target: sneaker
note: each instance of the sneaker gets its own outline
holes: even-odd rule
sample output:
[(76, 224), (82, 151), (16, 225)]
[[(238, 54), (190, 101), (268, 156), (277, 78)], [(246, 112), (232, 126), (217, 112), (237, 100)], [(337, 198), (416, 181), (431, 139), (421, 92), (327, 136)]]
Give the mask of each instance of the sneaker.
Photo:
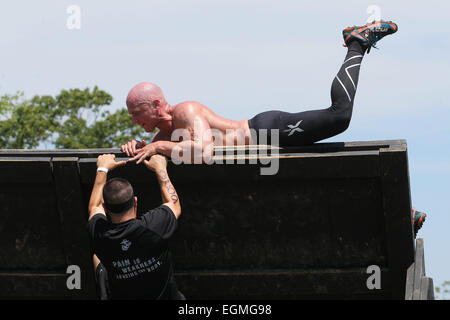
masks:
[(414, 237), (416, 237), (418, 231), (422, 226), (425, 221), (427, 215), (425, 213), (418, 211), (414, 208), (412, 208), (412, 218), (414, 230)]
[(343, 30), (344, 46), (347, 46), (351, 41), (356, 40), (360, 41), (362, 45), (367, 48), (367, 53), (369, 53), (372, 47), (377, 48), (375, 44), (385, 36), (394, 33), (398, 30), (398, 25), (391, 21), (380, 21), (374, 21), (363, 26), (357, 26), (349, 27)]

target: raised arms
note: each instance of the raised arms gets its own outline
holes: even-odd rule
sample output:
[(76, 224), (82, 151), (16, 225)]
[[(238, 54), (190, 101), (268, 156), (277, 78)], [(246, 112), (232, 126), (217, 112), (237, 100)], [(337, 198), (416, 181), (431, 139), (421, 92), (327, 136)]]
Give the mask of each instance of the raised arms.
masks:
[(171, 182), (167, 172), (167, 160), (165, 156), (159, 155), (154, 155), (148, 160), (143, 160), (146, 167), (155, 172), (160, 188), (162, 200), (163, 204), (167, 206), (172, 210), (174, 214), (177, 219), (181, 214), (181, 207), (177, 192)]
[[(107, 173), (103, 171), (97, 171), (95, 180), (88, 207), (89, 213), (89, 220), (93, 216), (98, 213), (105, 214), (103, 206), (103, 188), (106, 182), (107, 178)], [(100, 155), (97, 159), (97, 168), (104, 168), (110, 171), (114, 169), (119, 166), (125, 165), (127, 161), (121, 161), (119, 162), (115, 161), (115, 155), (111, 154)]]

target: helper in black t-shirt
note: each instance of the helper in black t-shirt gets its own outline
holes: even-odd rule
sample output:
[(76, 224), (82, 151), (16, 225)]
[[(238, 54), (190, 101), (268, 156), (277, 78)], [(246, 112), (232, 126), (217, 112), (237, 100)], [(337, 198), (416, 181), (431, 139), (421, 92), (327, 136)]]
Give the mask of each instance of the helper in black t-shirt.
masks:
[(113, 155), (101, 155), (97, 161), (97, 173), (89, 205), (89, 221), (87, 225), (93, 253), (99, 292), (101, 299), (184, 299), (183, 295), (177, 290), (173, 274), (172, 260), (168, 246), (168, 242), (176, 230), (177, 224), (177, 219), (181, 213), (181, 209), (176, 191), (172, 185), (168, 176), (166, 168), (167, 163), (166, 158), (160, 155), (155, 155), (143, 163), (156, 174), (161, 190), (163, 204), (157, 208), (149, 211), (139, 218), (136, 217), (137, 199), (134, 195), (132, 187), (125, 179), (116, 178), (106, 181), (107, 171), (126, 163), (125, 161), (116, 162)]

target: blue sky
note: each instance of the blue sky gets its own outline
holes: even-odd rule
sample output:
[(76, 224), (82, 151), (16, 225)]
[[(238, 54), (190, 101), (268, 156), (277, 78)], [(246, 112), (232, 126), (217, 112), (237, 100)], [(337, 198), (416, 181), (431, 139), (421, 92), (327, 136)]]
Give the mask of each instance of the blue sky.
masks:
[[(328, 141), (349, 141), (399, 139), (407, 139), (412, 200), (415, 207), (428, 213), (428, 219), (418, 236), (425, 238), (426, 270), (437, 286), (450, 278), (450, 260), (448, 246), (450, 242), (450, 222), (448, 201), (450, 174), (450, 112), (448, 75), (450, 74), (448, 24), (450, 17), (450, 1), (272, 1), (260, 0), (196, 1), (164, 0), (142, 1), (18, 1), (0, 2), (0, 25), (2, 44), (0, 52), (0, 94), (24, 91), (27, 97), (37, 94), (57, 94), (61, 89), (99, 86), (114, 96), (113, 108), (124, 108), (126, 95), (131, 87), (142, 81), (155, 82), (163, 89), (170, 104), (175, 104), (184, 100), (198, 100), (221, 115), (236, 120), (249, 118), (262, 111), (280, 109), (291, 112), (328, 107), (330, 103), (330, 85), (347, 51), (342, 46), (341, 30), (347, 26), (364, 24), (371, 14), (366, 11), (370, 5), (378, 5), (382, 19), (392, 19), (399, 24), (399, 33), (381, 40), (378, 48), (364, 58), (351, 125), (347, 131)], [(71, 5), (78, 5), (81, 10), (81, 28), (69, 30), (66, 25), (69, 15), (66, 10)]]

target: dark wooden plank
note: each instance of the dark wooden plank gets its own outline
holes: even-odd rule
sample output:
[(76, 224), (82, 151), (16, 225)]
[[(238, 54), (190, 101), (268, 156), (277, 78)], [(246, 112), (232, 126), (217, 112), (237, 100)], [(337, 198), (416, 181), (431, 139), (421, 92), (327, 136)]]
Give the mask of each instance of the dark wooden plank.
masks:
[(370, 147), (377, 146), (381, 148), (395, 147), (406, 147), (407, 143), (408, 142), (404, 139), (397, 139), (393, 140), (384, 140), (362, 141), (352, 141), (346, 142), (344, 143), (346, 147)]
[(58, 229), (60, 223), (55, 221), (58, 217), (56, 213), (56, 201), (54, 191), (52, 187), (53, 181), (50, 158), (40, 157), (32, 158), (16, 157), (0, 158), (0, 201), (1, 205), (0, 240), (1, 255), (0, 260), (3, 270), (26, 270), (35, 269), (54, 270), (62, 267), (63, 250), (60, 244), (61, 236)]
[[(366, 266), (375, 264), (381, 267), (387, 266), (387, 248), (385, 238), (386, 231), (382, 211), (380, 183), (379, 179), (352, 179), (348, 178), (335, 181), (331, 180), (321, 180), (323, 185), (319, 186), (324, 189), (323, 197), (322, 201), (319, 200), (320, 205), (328, 208), (330, 223), (326, 231), (330, 235), (332, 242), (328, 245), (335, 251), (331, 255), (337, 266), (338, 265), (347, 267), (352, 266)], [(316, 214), (312, 210), (310, 214)], [(316, 232), (320, 232), (319, 228)]]
[(5, 299), (71, 299), (79, 297), (77, 293), (78, 290), (68, 290), (66, 283), (68, 274), (60, 273), (12, 273), (0, 272), (0, 298)]
[[(368, 290), (366, 283), (368, 276), (365, 269), (355, 269), (293, 270), (244, 270), (232, 272), (226, 271), (203, 272), (199, 271), (186, 272), (178, 271), (174, 275), (181, 292), (189, 299), (388, 299), (392, 296), (388, 286), (385, 282), (389, 277), (389, 271), (381, 268), (381, 289)], [(214, 283), (214, 290), (211, 290), (211, 283)]]
[[(286, 147), (280, 148), (278, 147), (257, 145), (241, 146), (218, 146), (215, 148), (219, 154), (226, 150), (235, 154), (243, 149), (247, 155), (250, 150), (260, 149), (277, 150), (281, 153), (304, 153), (312, 152), (321, 153), (345, 151), (379, 150), (381, 148), (387, 148), (406, 144), (406, 140), (398, 140), (363, 141), (343, 142), (335, 142), (317, 143), (312, 145), (297, 147)], [(124, 156), (119, 148), (104, 148), (100, 149), (0, 149), (0, 157), (9, 157), (13, 156), (26, 157), (46, 156), (44, 157), (65, 157), (94, 158), (103, 153), (111, 153)]]
[[(245, 267), (266, 268), (345, 267), (351, 265), (365, 266), (376, 264), (382, 266), (386, 264), (386, 249), (384, 241), (384, 227), (382, 217), (377, 216), (377, 204), (373, 202), (377, 197), (376, 183), (358, 181), (341, 181), (305, 181), (275, 182), (268, 184), (240, 183), (236, 185), (229, 183), (214, 187), (209, 184), (185, 185), (179, 187), (174, 183), (182, 200), (183, 215), (180, 219), (179, 229), (172, 245), (174, 256), (179, 264), (186, 268), (234, 268)], [(139, 202), (138, 207), (150, 208), (159, 204), (144, 198), (140, 184), (135, 187)], [(360, 210), (354, 204), (355, 198), (365, 203)], [(226, 194), (226, 199), (215, 196), (218, 194)], [(343, 192), (351, 186), (353, 192)], [(151, 194), (152, 190), (146, 188), (146, 192)], [(157, 194), (156, 187), (153, 194)]]
[(406, 145), (406, 140), (383, 140), (381, 141), (364, 141), (344, 142), (316, 143), (308, 146), (290, 147), (280, 147), (264, 145), (233, 146), (219, 146), (215, 147), (215, 151), (216, 155), (226, 153), (233, 154), (237, 154), (238, 152), (242, 152), (246, 154), (256, 151), (265, 151), (270, 154), (272, 152), (277, 152), (281, 154), (292, 153), (323, 153), (334, 152), (357, 151), (374, 151), (383, 148), (387, 148), (395, 146)]
[(38, 183), (43, 184), (48, 183), (52, 183), (51, 162), (51, 158), (47, 157), (38, 157), (34, 158), (22, 157), (0, 157), (0, 183)]
[(64, 252), (60, 227), (59, 216), (56, 209), (56, 199), (54, 185), (47, 183), (41, 184), (37, 183), (0, 183), (0, 265), (2, 270), (61, 270), (64, 266)]
[(96, 157), (100, 154), (108, 153), (119, 154), (123, 152), (118, 148), (101, 148), (97, 149), (0, 149), (0, 157)]
[(95, 297), (95, 291), (92, 258), (90, 252), (86, 228), (87, 218), (87, 208), (83, 196), (78, 169), (78, 158), (54, 158), (52, 160), (58, 211), (60, 216), (63, 239), (66, 252), (67, 265), (78, 265), (82, 273), (82, 290), (76, 290), (80, 297)]
[(382, 184), (383, 200), (382, 200), (386, 226), (386, 235), (388, 250), (388, 257), (393, 295), (394, 299), (404, 299), (405, 295), (407, 269), (414, 261), (414, 242), (411, 215), (411, 204), (407, 150), (405, 146), (401, 146), (380, 150), (381, 184)]
[[(259, 157), (256, 164), (247, 159), (244, 164), (238, 163), (239, 157), (233, 156), (232, 164), (228, 164), (224, 161), (220, 164), (179, 164), (169, 163), (169, 173), (180, 178), (179, 180), (189, 183), (195, 183), (203, 181), (215, 182), (232, 181), (270, 181), (300, 179), (317, 179), (362, 178), (380, 177), (379, 155), (377, 151), (342, 154), (299, 154), (281, 155), (271, 164), (263, 165)], [(149, 175), (145, 166), (130, 162), (126, 166), (116, 169), (113, 174), (119, 176), (126, 176), (137, 182), (143, 182), (147, 180)], [(82, 184), (92, 184), (95, 177), (96, 159), (90, 158), (80, 159), (80, 171)], [(263, 175), (261, 169), (276, 165), (278, 170), (275, 175)], [(116, 158), (121, 161), (127, 158)]]

